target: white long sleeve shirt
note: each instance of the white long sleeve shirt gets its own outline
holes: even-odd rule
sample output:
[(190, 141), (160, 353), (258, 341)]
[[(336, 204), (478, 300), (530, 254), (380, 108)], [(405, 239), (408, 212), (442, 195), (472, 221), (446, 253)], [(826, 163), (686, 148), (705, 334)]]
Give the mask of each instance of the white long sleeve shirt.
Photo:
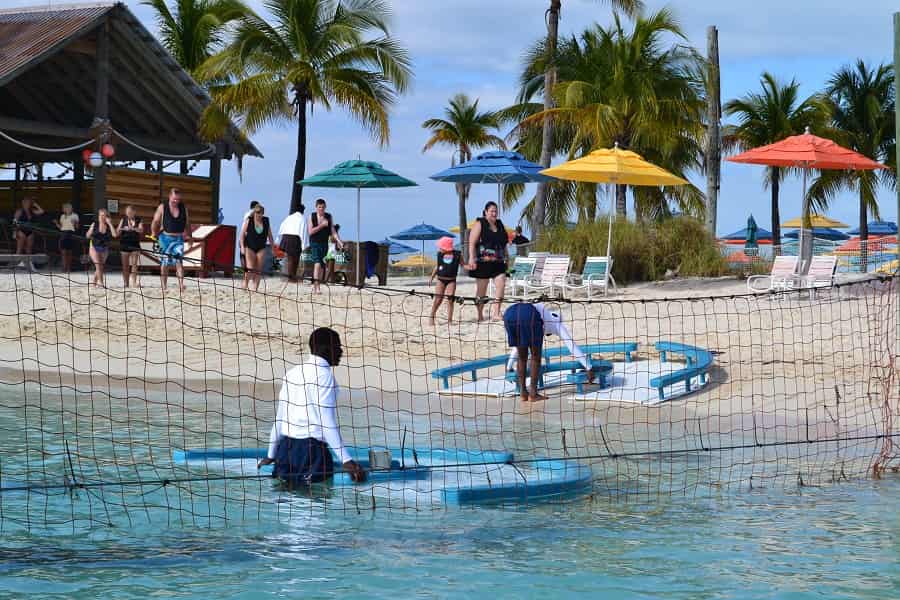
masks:
[[(586, 370), (591, 370), (591, 364), (583, 351), (574, 341), (570, 332), (562, 320), (561, 314), (557, 312), (549, 310), (543, 303), (536, 303), (532, 306), (537, 310), (543, 321), (543, 327), (544, 335), (558, 335), (569, 350), (572, 356), (578, 360)], [(512, 348), (507, 364), (507, 370), (514, 370), (518, 357), (518, 352), (517, 348)]]
[(280, 245), (282, 235), (293, 235), (298, 236), (301, 240), (302, 249), (309, 247), (308, 232), (303, 213), (298, 211), (289, 215), (281, 224), (278, 233), (278, 241)]
[(275, 459), (278, 444), (283, 437), (298, 439), (314, 438), (327, 443), (330, 448), (340, 459), (343, 464), (352, 459), (344, 445), (336, 419), (336, 406), (338, 387), (331, 367), (325, 359), (312, 354), (305, 362), (287, 371), (282, 380), (276, 417), (271, 430), (267, 456), (271, 459)]

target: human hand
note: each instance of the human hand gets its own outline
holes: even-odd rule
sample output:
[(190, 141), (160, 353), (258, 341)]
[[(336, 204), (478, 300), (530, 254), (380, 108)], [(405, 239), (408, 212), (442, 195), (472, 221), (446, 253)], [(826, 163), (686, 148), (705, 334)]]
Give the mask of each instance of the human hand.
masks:
[(465, 266), (466, 269), (472, 271), (470, 270), (475, 270), (477, 267), (476, 262), (472, 260), (470, 260)]
[(361, 483), (366, 481), (367, 477), (367, 472), (356, 462), (352, 460), (343, 463), (343, 470), (348, 473), (352, 481), (356, 483)]
[(259, 469), (263, 466), (271, 464), (275, 462), (274, 459), (266, 457), (259, 460), (257, 464), (257, 469)]

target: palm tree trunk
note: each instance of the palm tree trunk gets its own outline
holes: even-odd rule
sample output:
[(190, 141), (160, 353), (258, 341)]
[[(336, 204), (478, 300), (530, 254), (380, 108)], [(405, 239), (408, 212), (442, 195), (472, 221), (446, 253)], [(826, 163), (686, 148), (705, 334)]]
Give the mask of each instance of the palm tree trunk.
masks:
[(627, 198), (626, 194), (627, 190), (627, 185), (615, 185), (616, 201), (616, 211), (617, 217), (625, 218), (627, 213), (627, 203), (626, 205)]
[[(554, 108), (552, 94), (556, 79), (555, 57), (558, 40), (558, 27), (561, 8), (561, 0), (551, 0), (550, 7), (546, 14), (548, 31), (546, 48), (548, 57), (550, 61), (545, 72), (544, 93), (544, 111)], [(532, 222), (532, 238), (536, 240), (544, 226), (546, 218), (546, 206), (549, 195), (549, 184), (545, 182), (538, 183)], [(545, 169), (550, 166), (552, 155), (553, 123), (551, 117), (545, 116), (543, 120), (542, 145), (540, 163)]]
[(779, 195), (779, 186), (780, 168), (776, 167), (771, 167), (771, 212), (772, 242), (774, 251), (776, 255), (780, 254), (781, 239), (780, 226)]
[(296, 103), (298, 115), (297, 152), (292, 183), (291, 205), (290, 212), (293, 213), (299, 211), (302, 204), (302, 186), (295, 183), (305, 178), (305, 174), (307, 147), (307, 115), (306, 110), (307, 104), (307, 100), (298, 94), (296, 97)]
[(456, 185), (458, 196), (458, 213), (460, 232), (460, 246), (462, 253), (463, 261), (467, 263), (468, 257), (468, 240), (466, 202), (467, 198), (467, 188), (466, 184), (458, 183)]
[(868, 259), (867, 245), (868, 235), (867, 221), (868, 217), (867, 203), (862, 182), (859, 182), (859, 224), (860, 254), (860, 271), (864, 273), (867, 271)]

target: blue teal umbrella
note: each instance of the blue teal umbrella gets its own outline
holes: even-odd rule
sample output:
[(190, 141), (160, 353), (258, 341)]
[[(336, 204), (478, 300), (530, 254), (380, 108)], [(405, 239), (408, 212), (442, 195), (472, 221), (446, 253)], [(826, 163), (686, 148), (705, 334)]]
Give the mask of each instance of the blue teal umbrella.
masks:
[(745, 255), (747, 250), (756, 251), (758, 250), (758, 227), (752, 214), (749, 217), (747, 222), (745, 244)]
[(389, 254), (393, 255), (400, 254), (404, 254), (417, 251), (417, 249), (411, 246), (392, 240), (390, 238), (386, 238), (377, 243), (380, 245), (387, 245), (389, 248)]
[(456, 237), (452, 233), (430, 225), (423, 223), (389, 236), (398, 240), (422, 240), (422, 254), (425, 255), (425, 241), (432, 240), (437, 240), (443, 237)]
[[(867, 223), (867, 230), (869, 235), (874, 235), (878, 236), (885, 235), (894, 235), (898, 233), (898, 228), (896, 223), (883, 221), (872, 221)], [(859, 227), (847, 232), (852, 235), (860, 235)]]
[(544, 167), (529, 161), (522, 154), (515, 152), (498, 150), (482, 153), (473, 159), (430, 176), (433, 180), (445, 182), (470, 184), (477, 183), (492, 183), (498, 185), (498, 205), (502, 203), (502, 188), (503, 184), (553, 181), (553, 178), (539, 173)]
[[(812, 237), (826, 240), (837, 241), (846, 240), (850, 238), (850, 236), (838, 230), (830, 228), (812, 228)], [(795, 230), (784, 235), (785, 238), (792, 239), (798, 239), (802, 230)]]
[[(748, 230), (746, 227), (721, 237), (722, 240), (746, 241), (748, 234)], [(764, 240), (772, 241), (772, 234), (770, 231), (757, 227), (756, 234), (757, 242)]]
[(340, 188), (357, 188), (357, 249), (356, 284), (360, 286), (361, 263), (360, 204), (361, 188), (392, 188), (417, 186), (414, 182), (383, 168), (379, 163), (359, 160), (352, 160), (340, 163), (333, 168), (296, 182), (300, 185), (311, 187)]

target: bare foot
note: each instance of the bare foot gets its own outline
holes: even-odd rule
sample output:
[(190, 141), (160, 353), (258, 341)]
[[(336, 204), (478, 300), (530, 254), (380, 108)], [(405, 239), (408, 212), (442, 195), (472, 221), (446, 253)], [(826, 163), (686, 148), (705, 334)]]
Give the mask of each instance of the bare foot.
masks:
[(535, 402), (544, 401), (548, 399), (548, 397), (541, 394), (534, 394), (529, 397), (529, 401), (531, 402)]
[(436, 326), (434, 317), (430, 317), (428, 322), (431, 327), (432, 327)]

